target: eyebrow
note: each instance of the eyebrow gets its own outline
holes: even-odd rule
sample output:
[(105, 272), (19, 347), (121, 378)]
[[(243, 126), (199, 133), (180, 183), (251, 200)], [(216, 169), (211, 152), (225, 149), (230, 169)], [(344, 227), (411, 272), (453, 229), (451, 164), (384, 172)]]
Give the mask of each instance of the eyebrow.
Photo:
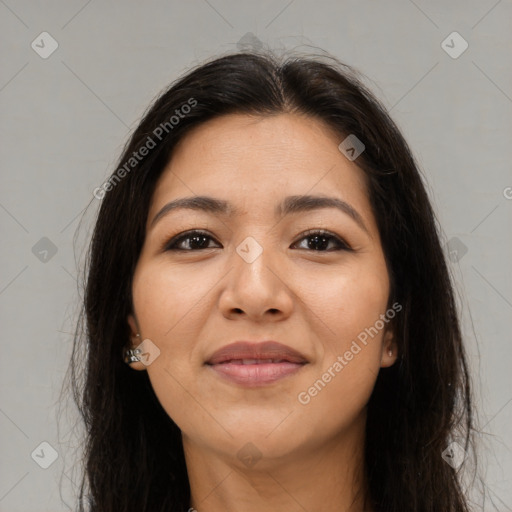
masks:
[[(274, 212), (276, 217), (280, 217), (295, 213), (311, 211), (316, 209), (335, 208), (350, 216), (363, 230), (369, 234), (369, 232), (361, 216), (356, 209), (346, 202), (336, 197), (312, 195), (297, 195), (293, 196), (287, 196), (281, 203), (277, 205)], [(207, 196), (192, 196), (173, 200), (163, 206), (150, 223), (151, 228), (163, 217), (172, 211), (179, 209), (187, 209), (225, 216), (235, 216), (240, 214), (240, 210), (236, 207), (227, 201)]]

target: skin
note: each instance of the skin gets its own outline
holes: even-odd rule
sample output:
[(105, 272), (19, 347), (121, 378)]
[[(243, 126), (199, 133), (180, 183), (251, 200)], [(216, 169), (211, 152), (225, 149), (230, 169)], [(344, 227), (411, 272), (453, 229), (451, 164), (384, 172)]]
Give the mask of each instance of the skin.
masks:
[[(133, 369), (147, 372), (160, 404), (181, 429), (191, 489), (191, 506), (200, 512), (263, 511), (362, 511), (362, 497), (365, 491), (363, 456), (366, 409), (379, 369), (393, 364), (398, 356), (390, 324), (378, 332), (306, 405), (298, 402), (298, 394), (308, 390), (366, 328), (372, 326), (387, 309), (390, 282), (376, 222), (371, 210), (363, 172), (340, 152), (338, 145), (344, 139), (317, 120), (288, 113), (266, 118), (232, 114), (203, 123), (181, 140), (157, 184), (148, 213), (146, 237), (133, 279), (133, 313), (127, 319), (132, 332), (131, 347), (148, 338), (161, 352), (149, 365), (131, 363)], [(203, 364), (214, 351), (237, 340), (274, 340), (297, 349), (309, 362), (297, 373), (263, 387), (245, 388), (223, 379)], [(360, 215), (367, 230), (362, 229), (350, 216), (333, 207), (275, 217), (273, 208), (287, 196), (305, 194), (336, 197), (349, 203)], [(187, 209), (173, 210), (151, 226), (152, 218), (170, 200), (202, 194), (230, 201), (241, 210), (237, 216), (221, 215)], [(347, 242), (354, 251), (338, 250), (335, 239), (317, 250), (303, 234), (308, 229), (326, 229)], [(182, 251), (165, 251), (164, 247), (175, 235), (197, 228), (211, 235), (201, 250), (189, 239), (181, 242)], [(250, 235), (264, 251), (249, 264), (235, 250)], [(238, 454), (240, 450), (253, 455), (253, 464), (247, 464)]]

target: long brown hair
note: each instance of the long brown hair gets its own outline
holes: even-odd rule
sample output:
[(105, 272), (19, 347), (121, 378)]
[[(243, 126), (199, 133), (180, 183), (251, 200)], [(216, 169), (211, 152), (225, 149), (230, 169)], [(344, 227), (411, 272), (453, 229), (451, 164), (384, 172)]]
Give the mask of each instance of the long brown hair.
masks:
[[(147, 373), (132, 371), (121, 359), (122, 350), (130, 338), (126, 319), (132, 308), (131, 290), (134, 271), (145, 237), (145, 224), (155, 184), (172, 155), (173, 149), (184, 134), (210, 119), (233, 112), (264, 116), (295, 112), (325, 122), (344, 138), (352, 133), (366, 145), (356, 163), (367, 177), (369, 197), (377, 223), (391, 279), (390, 305), (398, 301), (404, 308), (394, 321), (400, 359), (394, 366), (380, 370), (368, 407), (365, 454), (370, 499), (375, 512), (465, 512), (469, 510), (457, 470), (442, 457), (455, 436), (463, 450), (469, 451), (473, 425), (470, 386), (453, 287), (440, 240), (440, 232), (419, 169), (403, 136), (382, 105), (365, 86), (356, 71), (333, 57), (311, 56), (280, 58), (268, 51), (228, 54), (199, 65), (174, 82), (150, 107), (128, 141), (108, 184), (100, 189), (101, 201), (84, 271), (84, 307), (77, 326), (71, 363), (71, 386), (86, 429), (83, 475), (80, 494), (80, 511), (117, 512), (154, 512), (185, 511), (189, 508), (190, 490), (179, 428), (162, 408), (152, 389)], [(134, 154), (151, 139), (154, 145), (144, 157), (130, 162)], [(182, 114), (177, 122), (170, 119), (178, 109)]]

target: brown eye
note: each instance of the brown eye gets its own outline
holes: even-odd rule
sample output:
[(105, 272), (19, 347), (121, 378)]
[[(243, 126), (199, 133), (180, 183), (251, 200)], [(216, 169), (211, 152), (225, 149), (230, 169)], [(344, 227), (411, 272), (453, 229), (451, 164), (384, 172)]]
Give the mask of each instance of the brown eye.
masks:
[[(349, 245), (342, 240), (337, 236), (329, 232), (322, 230), (313, 230), (303, 234), (304, 236), (299, 241), (307, 240), (307, 243), (302, 245), (301, 249), (312, 250), (316, 252), (329, 252), (343, 250), (352, 251)], [(293, 245), (297, 245), (297, 241), (296, 243)]]
[(214, 240), (210, 235), (202, 231), (194, 230), (178, 235), (169, 241), (164, 250), (167, 251), (194, 251), (213, 248), (209, 243)]

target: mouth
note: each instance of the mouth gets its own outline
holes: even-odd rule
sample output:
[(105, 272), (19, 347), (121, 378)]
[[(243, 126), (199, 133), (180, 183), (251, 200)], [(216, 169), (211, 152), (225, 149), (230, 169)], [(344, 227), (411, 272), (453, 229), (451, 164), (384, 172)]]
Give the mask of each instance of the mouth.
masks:
[(204, 363), (221, 377), (242, 386), (251, 387), (257, 387), (267, 385), (289, 376), (296, 374), (304, 366), (308, 364), (308, 360), (297, 351), (285, 345), (271, 341), (257, 343), (245, 342), (237, 342), (226, 346), (217, 351)]

